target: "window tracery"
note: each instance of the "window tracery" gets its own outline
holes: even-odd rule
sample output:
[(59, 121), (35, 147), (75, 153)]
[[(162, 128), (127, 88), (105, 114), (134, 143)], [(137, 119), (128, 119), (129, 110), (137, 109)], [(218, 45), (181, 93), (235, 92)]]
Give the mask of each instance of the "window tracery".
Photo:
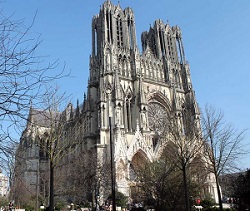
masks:
[(169, 121), (169, 117), (167, 109), (163, 107), (160, 103), (154, 102), (155, 103), (150, 103), (148, 106), (148, 116), (149, 128), (153, 133), (153, 137), (152, 139), (154, 149), (162, 136), (166, 133)]

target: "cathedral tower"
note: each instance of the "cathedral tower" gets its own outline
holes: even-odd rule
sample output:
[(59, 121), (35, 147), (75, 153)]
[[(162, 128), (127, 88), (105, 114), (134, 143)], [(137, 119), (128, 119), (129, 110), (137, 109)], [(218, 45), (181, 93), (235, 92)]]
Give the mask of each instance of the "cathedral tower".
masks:
[(188, 102), (191, 107), (193, 119), (198, 130), (200, 130), (199, 116), (200, 114), (192, 86), (189, 67), (185, 57), (180, 27), (176, 26), (172, 27), (168, 24), (164, 24), (162, 20), (156, 20), (151, 28), (147, 32), (143, 32), (141, 36), (142, 46), (142, 53), (140, 54), (136, 41), (135, 18), (133, 11), (129, 8), (123, 9), (119, 5), (113, 5), (110, 1), (106, 1), (102, 6), (98, 15), (94, 16), (92, 22), (92, 53), (90, 57), (90, 76), (88, 86), (88, 93), (84, 103), (84, 109), (86, 128), (86, 141), (89, 148), (95, 148), (97, 153), (97, 159), (103, 160), (109, 151), (110, 136), (109, 123), (109, 117), (111, 117), (112, 130), (112, 134), (114, 141), (114, 153), (116, 168), (116, 183), (118, 190), (129, 196), (133, 197), (134, 178), (133, 169), (136, 168), (136, 161), (151, 161), (158, 158), (161, 154), (166, 144), (158, 138), (162, 132), (165, 123), (174, 113), (179, 119), (180, 124), (183, 124), (182, 114), (185, 103)]

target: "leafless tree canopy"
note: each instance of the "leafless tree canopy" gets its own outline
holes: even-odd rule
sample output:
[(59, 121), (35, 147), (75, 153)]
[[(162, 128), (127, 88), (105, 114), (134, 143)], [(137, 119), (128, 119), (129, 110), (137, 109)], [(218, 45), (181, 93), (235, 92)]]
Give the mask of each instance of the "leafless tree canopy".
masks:
[(219, 182), (219, 176), (224, 173), (228, 173), (233, 171), (238, 170), (239, 159), (242, 155), (246, 153), (245, 147), (243, 144), (244, 135), (245, 131), (239, 131), (230, 124), (226, 123), (223, 115), (221, 111), (217, 111), (214, 107), (207, 105), (204, 112), (202, 120), (203, 124), (202, 123), (205, 142), (205, 153), (208, 160), (209, 171), (214, 174), (215, 177), (220, 206), (220, 210), (223, 210), (222, 206), (222, 202), (220, 189)]
[(202, 124), (203, 128), (204, 138), (206, 142), (206, 153), (209, 159), (209, 160), (216, 169), (216, 173), (218, 176), (223, 173), (228, 173), (233, 171), (238, 170), (239, 165), (239, 158), (241, 158), (243, 154), (247, 153), (246, 148), (243, 144), (244, 134), (245, 134), (245, 130), (240, 131), (235, 128), (232, 124), (226, 122), (223, 114), (221, 111), (217, 111), (214, 107), (210, 106), (206, 106), (202, 121), (204, 123)]
[(63, 70), (59, 73), (55, 73), (55, 69), (58, 65), (57, 61), (45, 65), (44, 57), (37, 55), (37, 50), (41, 42), (40, 36), (32, 35), (31, 29), (35, 21), (35, 15), (32, 22), (27, 26), (25, 25), (24, 20), (14, 20), (13, 16), (7, 17), (4, 15), (4, 11), (0, 11), (0, 158), (2, 158), (2, 165), (6, 160), (3, 159), (13, 151), (10, 146), (10, 142), (15, 142), (15, 135), (20, 128), (21, 120), (26, 120), (31, 102), (34, 104), (39, 103), (40, 96), (43, 96), (46, 91), (45, 86), (49, 86), (51, 82), (64, 76)]

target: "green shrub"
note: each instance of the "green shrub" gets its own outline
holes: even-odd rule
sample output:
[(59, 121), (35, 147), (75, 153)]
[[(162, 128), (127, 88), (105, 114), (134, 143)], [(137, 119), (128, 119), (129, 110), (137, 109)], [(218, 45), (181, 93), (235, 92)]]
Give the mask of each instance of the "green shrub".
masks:
[[(210, 198), (206, 198), (202, 200), (200, 204), (204, 209), (210, 208), (214, 208), (213, 209), (215, 208), (213, 207), (215, 204), (214, 200)], [(210, 211), (209, 209), (208, 211)], [(215, 209), (216, 210), (216, 207)]]
[[(127, 206), (128, 198), (128, 197), (124, 195), (124, 194), (120, 192), (116, 192), (116, 196), (115, 198), (116, 202), (116, 206), (121, 206), (119, 207), (125, 208)], [(108, 198), (108, 200), (112, 200), (112, 196), (110, 195)]]
[(1, 197), (0, 198), (0, 207), (2, 207), (7, 206), (9, 202), (8, 201), (7, 197), (3, 196)]
[(29, 204), (25, 204), (23, 208), (26, 210), (24, 211), (34, 211), (35, 209), (34, 205)]
[(55, 210), (62, 210), (64, 207), (65, 209), (66, 203), (62, 201), (57, 200), (59, 201), (56, 201), (55, 206)]

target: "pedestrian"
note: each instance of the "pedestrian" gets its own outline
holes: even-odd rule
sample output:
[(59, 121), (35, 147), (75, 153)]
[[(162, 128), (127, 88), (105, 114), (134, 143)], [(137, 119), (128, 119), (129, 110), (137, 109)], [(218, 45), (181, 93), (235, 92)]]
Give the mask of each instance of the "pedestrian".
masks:
[(11, 201), (9, 204), (9, 211), (12, 211), (13, 207), (13, 205)]

